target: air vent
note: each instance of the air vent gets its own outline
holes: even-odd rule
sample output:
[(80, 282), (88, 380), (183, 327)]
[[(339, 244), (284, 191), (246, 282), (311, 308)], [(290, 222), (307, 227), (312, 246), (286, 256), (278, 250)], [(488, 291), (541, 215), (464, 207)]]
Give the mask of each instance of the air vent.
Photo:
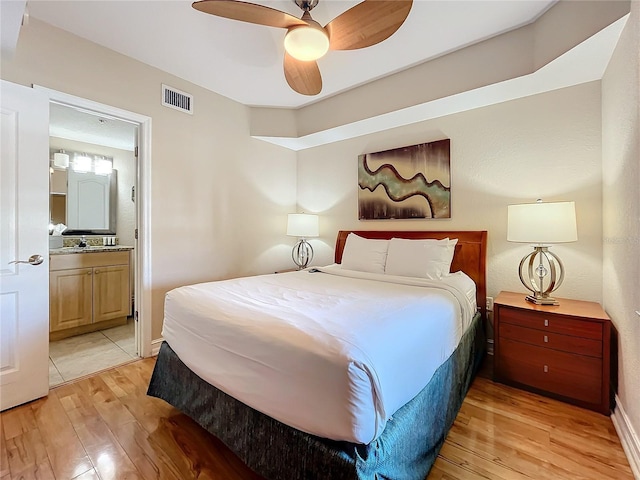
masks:
[(180, 91), (172, 87), (162, 84), (162, 105), (171, 108), (187, 113), (193, 114), (193, 95)]

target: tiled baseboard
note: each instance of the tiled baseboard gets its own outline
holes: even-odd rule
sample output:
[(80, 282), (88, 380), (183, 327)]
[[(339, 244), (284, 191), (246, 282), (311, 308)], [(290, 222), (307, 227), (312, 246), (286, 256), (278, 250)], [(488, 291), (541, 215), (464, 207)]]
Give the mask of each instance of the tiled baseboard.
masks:
[(633, 428), (621, 402), (619, 397), (616, 394), (616, 406), (611, 417), (612, 421), (620, 439), (624, 451), (629, 461), (630, 466), (636, 480), (640, 480), (640, 440)]

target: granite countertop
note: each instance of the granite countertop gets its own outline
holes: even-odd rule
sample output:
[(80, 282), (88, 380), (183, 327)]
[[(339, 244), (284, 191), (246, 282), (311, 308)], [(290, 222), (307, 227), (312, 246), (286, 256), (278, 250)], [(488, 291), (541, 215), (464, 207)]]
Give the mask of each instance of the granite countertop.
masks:
[(113, 246), (98, 246), (76, 247), (78, 246), (70, 247), (66, 247), (50, 249), (48, 253), (51, 255), (80, 254), (87, 253), (108, 252), (117, 251), (124, 251), (133, 250), (134, 247), (130, 246), (118, 245)]

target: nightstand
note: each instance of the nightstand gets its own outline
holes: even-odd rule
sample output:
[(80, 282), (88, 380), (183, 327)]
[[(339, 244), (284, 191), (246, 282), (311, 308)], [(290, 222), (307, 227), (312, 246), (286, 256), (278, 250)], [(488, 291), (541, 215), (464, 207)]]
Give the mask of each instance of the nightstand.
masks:
[(610, 319), (598, 303), (563, 299), (559, 299), (560, 306), (539, 306), (526, 301), (523, 293), (501, 292), (494, 302), (494, 377), (496, 381), (528, 390), (609, 415), (611, 404), (611, 352), (615, 350)]

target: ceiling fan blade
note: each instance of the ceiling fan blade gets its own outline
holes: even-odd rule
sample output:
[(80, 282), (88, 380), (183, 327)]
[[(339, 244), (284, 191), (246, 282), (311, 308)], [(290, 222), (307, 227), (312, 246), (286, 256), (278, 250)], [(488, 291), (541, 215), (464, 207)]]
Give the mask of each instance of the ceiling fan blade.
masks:
[(325, 28), (329, 34), (330, 40), (330, 50), (350, 50), (368, 47), (384, 41), (396, 32), (406, 19), (412, 7), (413, 0), (365, 0), (343, 13), (327, 24)]
[(301, 94), (310, 96), (319, 94), (322, 89), (322, 79), (319, 68), (316, 61), (301, 61), (296, 59), (285, 52), (284, 63), (284, 70), (286, 81), (292, 89)]
[(267, 26), (287, 28), (298, 25), (306, 25), (306, 22), (287, 13), (268, 7), (237, 0), (203, 0), (192, 3), (193, 8), (202, 12), (226, 18)]

